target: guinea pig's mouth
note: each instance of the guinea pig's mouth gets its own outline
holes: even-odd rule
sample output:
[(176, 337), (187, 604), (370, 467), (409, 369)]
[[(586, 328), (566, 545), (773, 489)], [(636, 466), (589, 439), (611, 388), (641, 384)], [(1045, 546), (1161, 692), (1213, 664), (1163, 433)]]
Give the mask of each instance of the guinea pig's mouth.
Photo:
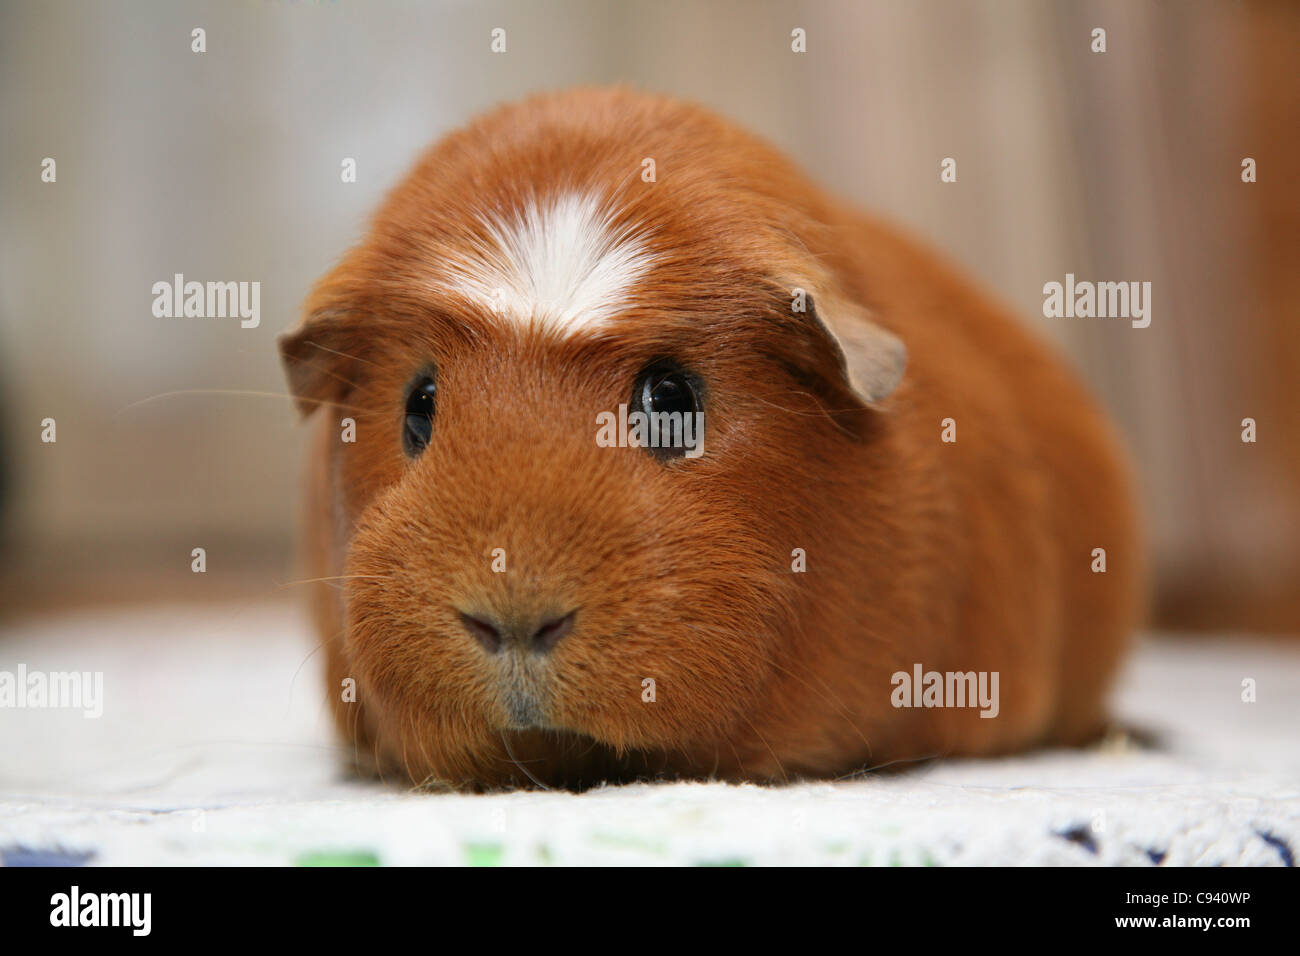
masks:
[(501, 729), (507, 731), (526, 731), (530, 730), (563, 731), (568, 729), (554, 724), (550, 717), (550, 694), (541, 674), (531, 662), (523, 659), (525, 655), (507, 653), (500, 662), (499, 697), (504, 720)]

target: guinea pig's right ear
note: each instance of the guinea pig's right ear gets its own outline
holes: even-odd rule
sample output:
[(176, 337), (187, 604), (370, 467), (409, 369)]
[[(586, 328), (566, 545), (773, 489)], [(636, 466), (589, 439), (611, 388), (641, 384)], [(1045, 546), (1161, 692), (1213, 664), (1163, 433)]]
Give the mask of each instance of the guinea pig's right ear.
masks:
[(310, 314), (298, 328), (281, 336), (278, 345), (289, 388), (302, 415), (306, 416), (321, 404), (342, 402), (355, 389), (359, 367), (365, 360), (355, 353), (359, 346), (357, 317), (337, 309), (323, 309)]

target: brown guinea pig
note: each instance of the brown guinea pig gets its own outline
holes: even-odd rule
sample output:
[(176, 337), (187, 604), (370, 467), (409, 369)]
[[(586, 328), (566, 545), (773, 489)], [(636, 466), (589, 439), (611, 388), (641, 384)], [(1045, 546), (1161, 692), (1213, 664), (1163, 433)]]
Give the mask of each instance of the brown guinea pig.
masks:
[(1105, 695), (1141, 609), (1141, 560), (1127, 472), (1108, 424), (1069, 370), (1019, 323), (923, 248), (820, 191), (770, 147), (704, 109), (625, 90), (575, 90), (500, 108), (436, 144), (383, 204), (368, 235), (312, 292), (302, 324), (280, 341), (290, 387), (304, 413), (320, 409), (309, 478), (308, 574), (321, 580), (315, 608), (337, 722), (361, 769), (452, 787), (567, 786), (661, 776), (774, 782), (841, 775), (904, 760), (1086, 741), (1103, 726)]

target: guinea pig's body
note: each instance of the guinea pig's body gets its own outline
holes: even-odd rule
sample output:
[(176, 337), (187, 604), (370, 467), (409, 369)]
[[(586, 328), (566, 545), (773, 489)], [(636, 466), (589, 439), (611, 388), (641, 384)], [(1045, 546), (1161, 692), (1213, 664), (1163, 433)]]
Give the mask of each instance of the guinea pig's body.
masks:
[[(1140, 613), (1141, 560), (1125, 467), (1105, 420), (1068, 370), (1022, 326), (927, 252), (815, 189), (770, 148), (708, 113), (673, 101), (614, 89), (549, 95), (498, 110), (436, 145), (382, 207), (369, 236), (315, 290), (303, 325), (281, 343), (292, 388), (305, 410), (324, 405), (310, 465), (309, 575), (328, 579), (315, 602), (337, 720), (362, 768), (455, 786), (570, 785), (661, 775), (771, 781), (836, 774), (927, 756), (988, 754), (1088, 739), (1104, 725), (1104, 695)], [(703, 444), (686, 454), (601, 440), (602, 421), (663, 408), (703, 413)], [(952, 691), (979, 687), (997, 699), (956, 701)], [(936, 687), (924, 675), (975, 674)]]

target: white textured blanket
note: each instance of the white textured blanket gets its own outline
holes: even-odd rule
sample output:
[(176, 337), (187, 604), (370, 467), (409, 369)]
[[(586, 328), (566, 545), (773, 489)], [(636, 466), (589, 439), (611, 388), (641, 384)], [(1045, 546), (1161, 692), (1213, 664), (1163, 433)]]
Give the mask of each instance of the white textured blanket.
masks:
[[(795, 864), (1123, 864), (1146, 865), (1290, 864), (1300, 849), (1300, 647), (1244, 640), (1146, 641), (1130, 665), (1117, 701), (1121, 718), (1158, 735), (1159, 747), (1145, 750), (1124, 739), (1084, 752), (1047, 752), (1009, 759), (941, 762), (852, 782), (768, 788), (696, 783), (615, 787), (582, 794), (424, 795), (343, 779), (323, 707), (319, 673), (303, 617), (291, 604), (257, 604), (234, 608), (167, 607), (46, 618), (0, 629), (0, 671), (103, 671), (103, 716), (28, 707), (0, 709), (0, 858), (8, 865), (71, 862), (94, 864)], [(1254, 681), (1254, 703), (1242, 700), (1245, 680)]]

